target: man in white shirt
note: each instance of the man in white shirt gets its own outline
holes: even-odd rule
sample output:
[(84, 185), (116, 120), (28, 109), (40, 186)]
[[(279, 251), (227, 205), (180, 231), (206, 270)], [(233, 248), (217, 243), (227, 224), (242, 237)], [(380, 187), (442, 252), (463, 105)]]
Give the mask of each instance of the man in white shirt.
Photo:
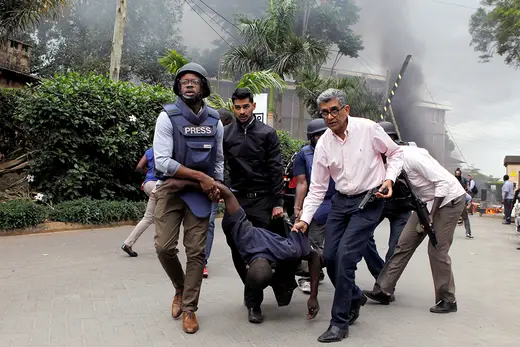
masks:
[[(330, 177), (335, 181), (337, 193), (331, 198), (331, 209), (328, 216), (325, 234), (324, 258), (328, 274), (335, 288), (332, 316), (329, 328), (317, 340), (321, 342), (332, 342), (339, 341), (348, 336), (349, 319), (359, 314), (359, 308), (367, 301), (361, 291), (355, 284), (355, 271), (360, 261), (383, 211), (384, 199), (392, 195), (392, 186), (402, 168), (402, 150), (385, 132), (379, 124), (367, 119), (350, 117), (349, 113), (350, 109), (344, 92), (336, 89), (327, 89), (317, 99), (321, 115), (326, 121), (328, 128), (318, 141), (315, 150), (312, 167), (310, 190), (304, 201), (303, 212), (299, 222), (295, 224), (293, 231), (306, 231), (316, 211), (321, 204), (328, 188)], [(359, 205), (369, 190), (379, 187), (378, 198), (367, 204), (364, 209), (359, 209)], [(387, 158), (387, 169), (385, 169), (381, 154), (385, 154)], [(386, 194), (382, 193), (385, 189), (389, 189)]]
[(502, 204), (504, 205), (504, 209), (505, 221), (502, 223), (507, 225), (511, 224), (511, 216), (513, 204), (514, 193), (514, 189), (513, 185), (514, 184), (509, 181), (509, 174), (508, 176), (507, 174), (503, 176), (504, 183), (502, 187)]
[[(425, 202), (434, 201), (429, 216), (439, 242), (436, 250), (429, 242), (428, 251), (435, 290), (435, 299), (437, 304), (429, 310), (433, 313), (448, 313), (457, 311), (454, 279), (451, 267), (451, 259), (448, 254), (453, 238), (458, 219), (465, 207), (466, 194), (458, 180), (443, 167), (423, 148), (408, 146), (403, 146), (404, 162), (403, 169), (407, 174), (413, 190), (418, 197)], [(383, 304), (388, 305), (396, 284), (416, 249), (427, 235), (419, 225), (417, 213), (413, 212), (400, 237), (394, 253), (384, 267), (376, 282), (372, 291), (363, 291), (366, 296)]]

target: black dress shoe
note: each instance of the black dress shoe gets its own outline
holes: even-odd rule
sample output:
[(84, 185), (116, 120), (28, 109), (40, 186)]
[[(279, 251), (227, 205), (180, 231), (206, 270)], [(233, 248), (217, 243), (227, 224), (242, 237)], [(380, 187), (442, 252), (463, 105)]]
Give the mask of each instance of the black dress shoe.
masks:
[(367, 301), (367, 297), (363, 294), (362, 294), (361, 298), (357, 300), (353, 300), (351, 303), (351, 306), (349, 314), (349, 325), (351, 325), (359, 318), (360, 312), (360, 308), (365, 305)]
[(259, 324), (263, 322), (263, 318), (264, 318), (261, 312), (261, 309), (257, 309), (251, 308), (252, 309), (248, 309), (248, 320), (250, 323)]
[(128, 246), (125, 244), (124, 243), (121, 247), (121, 249), (125, 252), (131, 257), (137, 257), (138, 255), (138, 253), (134, 252), (131, 247), (132, 246)]
[(344, 329), (334, 326), (331, 325), (322, 335), (318, 337), (318, 342), (328, 343), (333, 342), (338, 342), (342, 340), (343, 339), (348, 337), (348, 328)]
[(443, 300), (441, 300), (434, 306), (430, 308), (430, 312), (435, 313), (446, 313), (457, 312), (457, 304), (456, 302), (452, 303), (447, 302)]
[[(384, 292), (379, 292), (373, 291), (363, 290), (363, 294), (372, 300), (379, 302), (380, 304), (387, 305), (392, 301), (392, 297), (383, 293)], [(395, 296), (394, 299), (395, 301)]]

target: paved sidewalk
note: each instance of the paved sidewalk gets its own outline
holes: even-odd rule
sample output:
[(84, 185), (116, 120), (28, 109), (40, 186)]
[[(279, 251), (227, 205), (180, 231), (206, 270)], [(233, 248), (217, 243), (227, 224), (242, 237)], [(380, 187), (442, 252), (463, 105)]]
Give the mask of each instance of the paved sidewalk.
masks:
[[(193, 336), (182, 333), (181, 322), (171, 319), (170, 308), (173, 290), (156, 257), (153, 246), (153, 229), (147, 231), (134, 247), (140, 257), (130, 258), (118, 248), (132, 229), (128, 227), (110, 229), (21, 236), (0, 237), (0, 347), (51, 346), (207, 346), (239, 347), (254, 346), (317, 346), (316, 337), (327, 329), (333, 289), (328, 280), (320, 286), (321, 311), (315, 320), (306, 322), (306, 296), (296, 290), (290, 307), (278, 308), (271, 290), (266, 296), (264, 307), (266, 319), (260, 326), (247, 323), (247, 314), (242, 302), (242, 288), (233, 266), (217, 219), (216, 238), (209, 266), (210, 278), (204, 280), (198, 317), (202, 329)], [(451, 253), (456, 280), (459, 313), (447, 315), (435, 315), (428, 312), (433, 303), (433, 287), (425, 243), (417, 251), (398, 285), (395, 304), (384, 306), (369, 303), (362, 309), (360, 318), (350, 330), (350, 337), (337, 345), (342, 346), (410, 347), (419, 346), (520, 346), (520, 282), (519, 269), (520, 251), (515, 250), (520, 243), (513, 227), (504, 226), (497, 220), (472, 216), (471, 221), (475, 240), (465, 240), (463, 227), (458, 227)], [(365, 289), (371, 289), (373, 281), (363, 262), (357, 274), (358, 284)], [(386, 252), (385, 242), (388, 238), (388, 223), (383, 223), (375, 234), (382, 255)]]

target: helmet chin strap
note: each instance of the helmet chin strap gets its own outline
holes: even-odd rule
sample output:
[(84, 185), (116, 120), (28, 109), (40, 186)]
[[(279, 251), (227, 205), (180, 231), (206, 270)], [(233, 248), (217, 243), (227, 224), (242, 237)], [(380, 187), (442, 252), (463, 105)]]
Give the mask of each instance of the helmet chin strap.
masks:
[(187, 96), (183, 94), (181, 95), (181, 99), (188, 105), (192, 105), (202, 100), (202, 93), (200, 92), (193, 96)]

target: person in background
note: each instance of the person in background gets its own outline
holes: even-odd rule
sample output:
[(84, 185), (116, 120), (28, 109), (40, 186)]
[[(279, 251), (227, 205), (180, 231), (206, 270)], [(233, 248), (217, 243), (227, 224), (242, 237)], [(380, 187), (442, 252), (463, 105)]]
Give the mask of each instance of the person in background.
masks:
[(141, 188), (148, 197), (147, 206), (143, 217), (124, 242), (120, 248), (131, 257), (137, 257), (139, 253), (133, 251), (132, 247), (145, 230), (154, 222), (154, 216), (156, 205), (156, 201), (154, 189), (158, 180), (155, 176), (153, 148), (148, 149), (140, 160), (136, 168), (136, 171), (146, 174), (144, 182), (142, 184)]
[(506, 174), (503, 177), (504, 183), (502, 187), (502, 203), (504, 206), (504, 210), (505, 220), (502, 224), (511, 225), (511, 215), (513, 204), (514, 193), (514, 189), (513, 185), (509, 180), (510, 176)]
[[(468, 202), (466, 198), (466, 207), (464, 208), (460, 217), (457, 224), (460, 225), (464, 224), (466, 232), (466, 237), (470, 239), (474, 237), (471, 236), (471, 229), (468, 214), (468, 208), (467, 210), (468, 205), (471, 201), (471, 198), (469, 202)], [(455, 171), (455, 176), (462, 187), (467, 193), (469, 189), (469, 183), (467, 179), (462, 176), (461, 168), (457, 168)]]
[[(311, 180), (311, 176), (314, 152), (317, 143), (319, 139), (328, 128), (323, 118), (321, 118), (310, 121), (307, 127), (307, 136), (310, 143), (303, 147), (296, 155), (293, 166), (293, 174), (296, 178), (297, 182), (294, 206), (295, 221), (299, 221), (302, 211), (304, 199), (308, 192)], [(323, 254), (323, 250), (325, 231), (325, 226), (330, 209), (331, 200), (332, 196), (336, 193), (334, 180), (330, 179), (329, 186), (323, 202), (318, 209), (313, 218), (309, 227), (309, 239), (312, 245)], [(298, 284), (301, 291), (307, 294), (311, 294), (311, 283), (306, 262), (302, 262), (302, 277), (298, 280)], [(324, 279), (324, 274), (322, 270), (320, 273), (320, 279)]]
[[(218, 213), (218, 208), (219, 204), (217, 202), (213, 202), (211, 208), (211, 212), (209, 224), (205, 251), (205, 255), (203, 275), (204, 278), (208, 278), (209, 274), (207, 267), (208, 261), (210, 256), (213, 243), (214, 236), (215, 220)], [(223, 108), (217, 110), (220, 116), (220, 119), (224, 127), (232, 123), (235, 119), (233, 113), (227, 109)]]
[[(396, 196), (394, 188), (394, 196), (390, 199), (385, 201), (383, 212), (378, 225), (386, 218), (390, 223), (390, 234), (388, 244), (388, 249), (384, 261), (380, 256), (378, 252), (374, 237), (371, 237), (363, 256), (367, 265), (368, 270), (376, 280), (383, 268), (385, 262), (389, 260), (391, 256), (394, 252), (401, 234), (411, 214), (411, 206), (408, 197), (402, 197)], [(400, 145), (405, 143), (400, 140), (394, 124), (390, 122), (383, 121), (378, 123), (393, 141)], [(386, 159), (383, 155), (383, 160), (386, 164)], [(392, 300), (395, 298), (392, 295)]]
[(475, 238), (472, 235), (469, 217), (468, 214), (468, 207), (470, 206), (472, 199), (471, 195), (467, 192), (466, 193), (466, 205), (462, 212), (461, 216), (463, 221), (466, 232), (466, 238), (471, 239)]

